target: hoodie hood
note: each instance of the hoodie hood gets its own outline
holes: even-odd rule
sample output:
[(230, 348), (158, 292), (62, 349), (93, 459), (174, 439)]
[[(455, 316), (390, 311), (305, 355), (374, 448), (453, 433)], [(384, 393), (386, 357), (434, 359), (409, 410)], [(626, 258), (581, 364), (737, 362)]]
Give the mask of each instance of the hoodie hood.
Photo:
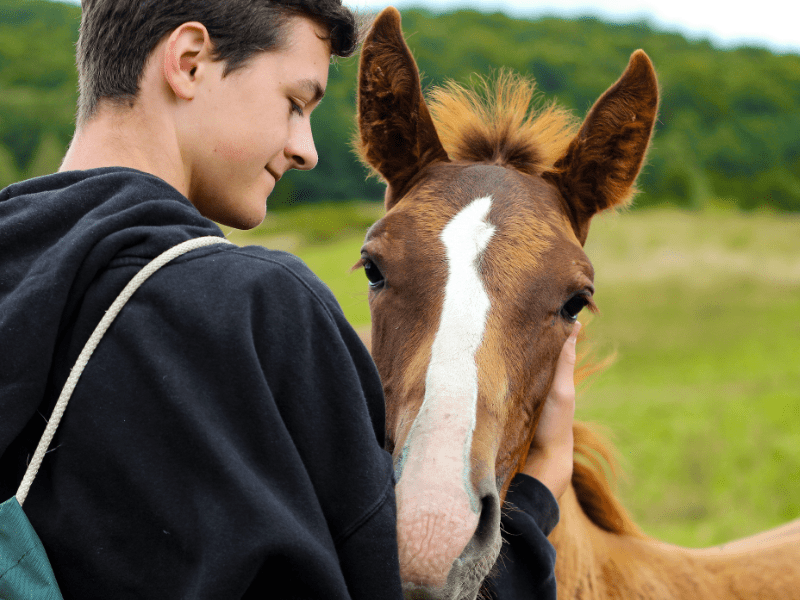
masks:
[(88, 288), (113, 259), (130, 257), (151, 259), (176, 244), (194, 237), (223, 234), (218, 226), (201, 215), (188, 199), (161, 179), (135, 170), (123, 168), (104, 168), (92, 170), (59, 173), (14, 184), (0, 191), (0, 416), (0, 456), (34, 415), (44, 398), (56, 345), (77, 311)]

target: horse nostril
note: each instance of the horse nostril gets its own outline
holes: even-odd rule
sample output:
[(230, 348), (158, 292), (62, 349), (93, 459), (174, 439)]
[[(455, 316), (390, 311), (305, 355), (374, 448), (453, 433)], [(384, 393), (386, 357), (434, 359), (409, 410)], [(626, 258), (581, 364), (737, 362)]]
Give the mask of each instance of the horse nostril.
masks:
[(480, 513), (477, 527), (473, 536), (458, 559), (454, 564), (448, 580), (454, 582), (459, 581), (461, 590), (453, 598), (469, 597), (478, 590), (484, 578), (488, 575), (499, 555), (501, 546), (500, 525), (500, 501), (497, 492), (493, 490), (482, 496)]
[(476, 564), (488, 560), (492, 560), (487, 569), (492, 566), (496, 558), (495, 547), (499, 550), (500, 512), (500, 506), (499, 497), (496, 490), (483, 495), (481, 499), (481, 507), (477, 526), (474, 535), (460, 557), (463, 562)]
[(477, 543), (483, 546), (490, 544), (494, 536), (499, 532), (500, 521), (499, 498), (496, 492), (484, 496), (481, 500), (481, 510), (477, 527), (474, 538)]

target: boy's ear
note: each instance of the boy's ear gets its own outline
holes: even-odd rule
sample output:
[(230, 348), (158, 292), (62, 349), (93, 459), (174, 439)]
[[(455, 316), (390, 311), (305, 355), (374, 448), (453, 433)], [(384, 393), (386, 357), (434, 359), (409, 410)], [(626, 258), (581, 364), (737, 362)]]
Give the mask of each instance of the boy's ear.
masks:
[(627, 203), (635, 191), (634, 184), (647, 151), (657, 113), (659, 93), (655, 71), (650, 60), (641, 49), (632, 54), (627, 68), (618, 81), (605, 92), (591, 109), (577, 135), (570, 144), (565, 154), (555, 163), (553, 171), (543, 174), (544, 178), (555, 184), (566, 202), (573, 228), (580, 243), (585, 244), (591, 219), (597, 212)]
[(163, 60), (163, 71), (165, 80), (178, 98), (190, 101), (195, 95), (198, 81), (203, 77), (206, 66), (213, 58), (213, 47), (207, 29), (200, 22), (187, 22), (180, 26), (171, 33), (166, 42)]

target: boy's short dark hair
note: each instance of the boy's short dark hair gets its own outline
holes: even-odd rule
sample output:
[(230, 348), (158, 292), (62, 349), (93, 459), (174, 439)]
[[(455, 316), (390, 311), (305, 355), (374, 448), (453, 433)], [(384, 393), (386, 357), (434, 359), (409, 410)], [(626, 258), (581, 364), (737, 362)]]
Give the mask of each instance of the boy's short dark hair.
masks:
[(338, 0), (83, 0), (80, 34), (77, 46), (77, 62), (79, 81), (78, 124), (87, 121), (94, 113), (101, 98), (133, 104), (139, 90), (139, 82), (148, 58), (160, 40), (185, 22), (198, 21), (205, 26), (215, 47), (216, 60), (226, 61), (225, 75), (245, 65), (254, 54), (263, 51), (280, 49), (285, 40), (285, 25), (292, 16), (299, 15), (310, 18), (327, 28), (333, 55), (350, 56), (358, 45), (358, 28), (354, 14)]

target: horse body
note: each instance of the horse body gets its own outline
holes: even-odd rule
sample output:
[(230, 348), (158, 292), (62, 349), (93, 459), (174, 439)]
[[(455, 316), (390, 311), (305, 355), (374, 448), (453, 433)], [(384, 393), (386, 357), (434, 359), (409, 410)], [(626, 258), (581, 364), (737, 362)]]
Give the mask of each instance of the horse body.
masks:
[[(601, 96), (580, 126), (554, 105), (532, 112), (533, 85), (521, 78), (501, 74), (494, 89), (485, 84), (482, 94), (452, 85), (435, 93), (429, 105), (422, 96), (417, 67), (404, 40), (397, 11), (390, 8), (380, 14), (362, 49), (359, 76), (359, 151), (362, 159), (386, 180), (386, 215), (368, 230), (360, 260), (370, 282), (372, 354), (382, 378), (386, 400), (387, 448), (393, 453), (396, 475), (400, 569), (407, 597), (473, 600), (501, 551), (500, 512), (511, 479), (523, 467), (555, 370), (555, 363), (580, 309), (593, 306), (593, 269), (582, 248), (595, 213), (627, 202), (646, 152), (657, 111), (658, 86), (652, 64), (642, 51), (634, 52), (622, 77)], [(646, 538), (615, 499), (593, 456), (608, 456), (602, 445), (578, 424), (575, 447), (584, 449), (584, 461), (576, 461), (573, 485), (561, 501), (562, 521), (551, 536), (558, 553), (557, 571), (561, 598), (791, 598), (790, 590), (772, 595), (762, 585), (777, 581), (761, 563), (761, 578), (742, 575), (750, 551), (693, 551), (680, 549)], [(797, 577), (797, 567), (786, 561), (788, 543), (780, 542), (764, 555)]]
[(683, 548), (644, 536), (638, 530), (608, 531), (593, 521), (581, 505), (588, 499), (580, 497), (573, 485), (559, 501), (562, 519), (549, 537), (557, 552), (556, 574), (559, 599), (606, 600), (720, 600), (769, 599), (800, 600), (798, 553), (800, 548), (800, 519), (761, 534), (722, 546), (703, 549)]
[(587, 425), (576, 422), (574, 427), (576, 460), (572, 484), (559, 501), (561, 519), (549, 538), (557, 552), (556, 574), (559, 598), (594, 600), (730, 600), (773, 599), (800, 600), (800, 565), (797, 557), (800, 552), (800, 519), (771, 530), (731, 543), (704, 549), (683, 548), (648, 537), (636, 525), (613, 493), (603, 465), (613, 465), (613, 458), (608, 446)]

